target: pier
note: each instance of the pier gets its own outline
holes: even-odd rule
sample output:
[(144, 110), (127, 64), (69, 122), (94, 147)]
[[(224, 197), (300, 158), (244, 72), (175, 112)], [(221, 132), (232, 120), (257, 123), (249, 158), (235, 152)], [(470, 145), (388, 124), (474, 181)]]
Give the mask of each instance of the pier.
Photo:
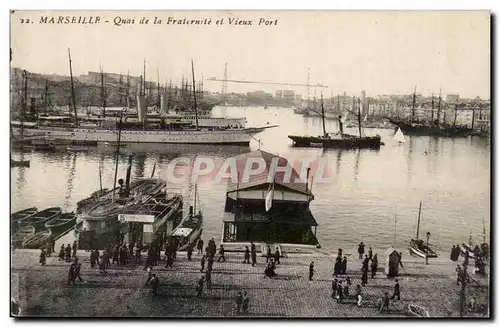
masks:
[[(380, 256), (384, 251), (374, 248), (374, 253), (378, 251), (380, 263), (375, 279), (368, 278), (368, 285), (362, 288), (363, 303), (359, 308), (353, 300), (348, 303), (339, 303), (331, 297), (332, 270), (335, 256), (322, 252), (305, 254), (296, 253), (283, 257), (276, 270), (277, 278), (264, 278), (265, 258), (259, 256), (255, 267), (243, 263), (243, 253), (226, 253), (226, 262), (218, 263), (216, 254), (212, 275), (212, 287), (204, 288), (202, 297), (196, 297), (196, 283), (204, 273), (200, 273), (200, 255), (194, 253), (192, 261), (188, 261), (185, 252), (178, 252), (173, 268), (164, 268), (166, 262), (162, 261), (152, 270), (160, 279), (159, 295), (153, 296), (150, 286), (145, 286), (147, 275), (142, 264), (138, 265), (130, 263), (124, 266), (111, 265), (106, 274), (101, 274), (97, 268), (90, 268), (88, 252), (79, 249), (77, 256), (82, 264), (81, 275), (84, 281), (77, 281), (75, 286), (67, 286), (69, 264), (58, 260), (57, 255), (48, 257), (46, 267), (39, 264), (39, 250), (15, 250), (12, 254), (12, 295), (21, 306), (21, 316), (107, 317), (256, 317), (277, 318), (294, 317), (325, 318), (329, 317), (380, 318), (406, 317), (409, 303), (427, 308), (430, 317), (460, 317), (460, 287), (456, 283), (456, 265), (462, 261), (453, 262), (444, 255), (440, 258), (430, 260), (428, 265), (421, 259), (403, 255), (404, 268), (399, 269), (399, 282), (401, 286), (401, 300), (391, 300), (388, 312), (378, 313), (379, 302), (385, 291), (392, 297), (394, 280), (386, 278), (384, 271), (385, 259)], [(466, 287), (466, 304), (473, 295), (480, 306), (489, 307), (489, 278), (474, 275), (470, 264), (469, 273), (480, 285), (471, 284)], [(343, 250), (348, 257), (347, 274), (351, 279), (350, 293), (354, 295), (356, 285), (361, 283), (361, 263), (354, 248)], [(236, 294), (247, 291), (250, 300), (248, 314), (238, 314), (235, 309)], [(308, 281), (309, 265), (312, 260), (315, 265), (314, 281)]]

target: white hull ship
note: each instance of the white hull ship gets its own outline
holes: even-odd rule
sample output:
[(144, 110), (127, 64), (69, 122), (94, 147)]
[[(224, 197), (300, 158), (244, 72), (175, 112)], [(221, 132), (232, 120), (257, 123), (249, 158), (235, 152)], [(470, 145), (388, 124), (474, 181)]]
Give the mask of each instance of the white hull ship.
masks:
[[(121, 142), (126, 143), (164, 143), (187, 144), (216, 144), (247, 145), (251, 142), (252, 136), (274, 126), (268, 126), (268, 127), (219, 130), (134, 130), (121, 129)], [(13, 126), (13, 135), (23, 135), (24, 138), (29, 137), (42, 137), (46, 139), (56, 140), (83, 141), (112, 142), (116, 142), (117, 138), (118, 130), (114, 129), (86, 128), (72, 128), (42, 127), (36, 128), (30, 127), (26, 128), (16, 127)]]

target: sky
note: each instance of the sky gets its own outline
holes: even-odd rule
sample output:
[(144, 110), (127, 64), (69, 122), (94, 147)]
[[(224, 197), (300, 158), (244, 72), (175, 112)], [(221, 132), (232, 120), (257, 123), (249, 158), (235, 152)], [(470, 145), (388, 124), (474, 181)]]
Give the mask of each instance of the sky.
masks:
[[(146, 59), (146, 75), (156, 82), (158, 69), (161, 83), (167, 80), (180, 81), (183, 75), (191, 79), (191, 58), (194, 62), (196, 80), (204, 79), (204, 90), (222, 91), (222, 82), (205, 81), (208, 77), (224, 78), (224, 64), (228, 63), (228, 79), (271, 82), (306, 84), (309, 70), (310, 84), (320, 83), (329, 86), (324, 89), (310, 88), (310, 96), (343, 93), (358, 95), (365, 89), (367, 95), (412, 93), (416, 85), (418, 94), (439, 93), (440, 88), (444, 94), (458, 94), (462, 97), (490, 98), (490, 13), (486, 11), (181, 11), (51, 11), (16, 11), (11, 17), (11, 46), (13, 53), (12, 66), (39, 73), (69, 75), (68, 47), (72, 55), (73, 75), (79, 75), (102, 68), (107, 72), (140, 75)], [(291, 89), (305, 95), (308, 88), (273, 85), (228, 83), (228, 92), (242, 92), (256, 90), (272, 92), (278, 89)], [(55, 17), (59, 16), (100, 17), (101, 24), (40, 24), (41, 17)], [(169, 16), (175, 19), (211, 19), (211, 25), (166, 25)], [(252, 21), (252, 25), (230, 25), (229, 18)], [(115, 18), (121, 21), (134, 19), (134, 24), (114, 25)], [(277, 24), (269, 25), (258, 25), (261, 18)], [(139, 24), (142, 17), (149, 19), (149, 24)], [(153, 24), (155, 17), (162, 19), (162, 24)], [(21, 23), (21, 19), (29, 19), (31, 23)], [(215, 24), (223, 18), (222, 26)]]

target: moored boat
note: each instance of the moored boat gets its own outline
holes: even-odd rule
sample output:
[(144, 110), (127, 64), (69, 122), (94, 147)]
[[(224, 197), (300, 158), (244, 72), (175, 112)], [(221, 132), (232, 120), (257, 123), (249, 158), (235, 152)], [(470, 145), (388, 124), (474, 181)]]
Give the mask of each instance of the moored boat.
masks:
[(33, 226), (29, 225), (24, 225), (26, 226), (21, 226), (11, 237), (11, 246), (14, 248), (19, 248), (21, 247), (24, 240), (30, 236), (35, 234), (35, 229)]
[(89, 150), (89, 148), (85, 146), (81, 146), (76, 145), (72, 146), (67, 147), (67, 151), (70, 152), (88, 152)]
[(61, 207), (52, 207), (44, 210), (40, 211), (33, 215), (23, 218), (18, 221), (20, 227), (27, 226), (31, 226), (35, 228), (35, 230), (39, 230), (45, 228), (45, 223), (52, 219), (61, 214)]
[(438, 257), (437, 253), (433, 250), (431, 248), (428, 243), (428, 238), (430, 237), (430, 233), (427, 233), (427, 245), (423, 240), (419, 239), (419, 233), (421, 214), (422, 206), (422, 202), (420, 202), (419, 209), (418, 217), (417, 228), (416, 238), (410, 240), (409, 248), (410, 254), (414, 254), (420, 257), (425, 258), (434, 258)]
[(51, 231), (51, 232), (54, 236), (59, 235), (67, 231), (75, 226), (76, 219), (76, 215), (72, 212), (70, 213), (64, 213), (45, 223), (45, 228)]
[(38, 211), (37, 207), (32, 207), (30, 208), (24, 209), (11, 214), (11, 232), (13, 232), (19, 228), (19, 226), (18, 222), (22, 219), (29, 217), (37, 213)]
[(51, 236), (51, 234), (50, 230), (44, 230), (37, 232), (30, 235), (25, 238), (24, 239), (22, 243), (22, 247), (26, 249), (38, 249), (46, 246), (48, 241)]
[(197, 187), (195, 184), (195, 195), (194, 206), (189, 206), (188, 214), (184, 217), (180, 223), (174, 230), (171, 237), (177, 246), (177, 251), (183, 251), (187, 249), (189, 245), (194, 246), (196, 242), (201, 235), (203, 230), (203, 215), (201, 211), (197, 207), (196, 203), (197, 191)]
[(356, 136), (344, 133), (342, 118), (339, 116), (339, 125), (340, 129), (339, 133), (332, 135), (326, 132), (325, 123), (325, 114), (323, 101), (322, 99), (321, 108), (322, 110), (323, 136), (307, 136), (289, 135), (288, 138), (292, 140), (295, 147), (317, 147), (328, 148), (351, 149), (362, 149), (366, 148), (373, 149), (379, 149), (382, 144), (380, 135), (370, 136), (362, 136), (361, 129), (361, 122), (359, 108), (358, 109), (359, 136)]
[(11, 158), (10, 165), (12, 167), (30, 167), (30, 160), (22, 160), (18, 161)]

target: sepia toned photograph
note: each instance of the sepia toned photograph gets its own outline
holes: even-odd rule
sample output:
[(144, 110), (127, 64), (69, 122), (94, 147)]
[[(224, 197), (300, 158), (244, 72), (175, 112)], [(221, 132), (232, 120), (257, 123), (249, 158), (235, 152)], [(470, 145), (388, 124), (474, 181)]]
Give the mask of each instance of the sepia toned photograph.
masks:
[(491, 11), (210, 11), (12, 10), (10, 14), (10, 316), (14, 318), (194, 318), (255, 319), (259, 318), (402, 319), (491, 319), (491, 302)]

